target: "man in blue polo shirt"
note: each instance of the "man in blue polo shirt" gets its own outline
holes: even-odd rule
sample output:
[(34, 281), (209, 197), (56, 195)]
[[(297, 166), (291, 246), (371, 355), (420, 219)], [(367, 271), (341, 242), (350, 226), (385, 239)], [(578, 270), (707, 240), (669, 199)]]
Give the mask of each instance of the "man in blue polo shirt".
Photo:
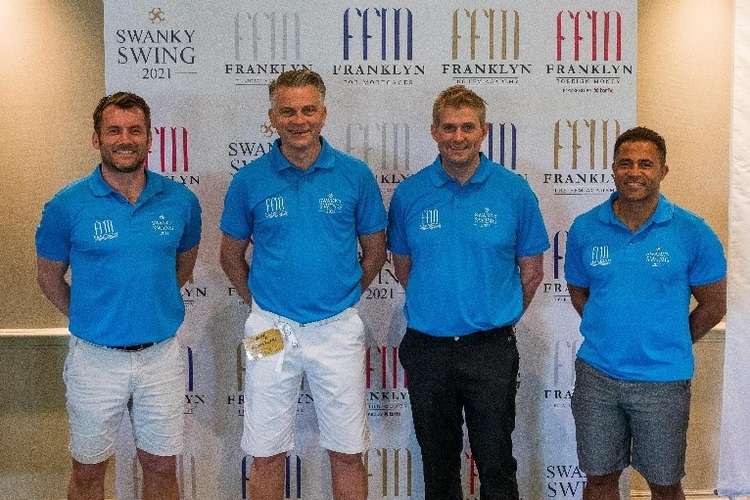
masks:
[[(283, 493), (283, 471), (285, 454), (294, 448), (294, 425), (299, 387), (304, 372), (314, 399), (320, 431), (320, 443), (330, 456), (333, 496), (337, 499), (366, 499), (366, 474), (361, 455), (369, 446), (364, 388), (364, 327), (354, 306), (385, 261), (385, 212), (377, 183), (365, 164), (331, 147), (320, 135), (326, 116), (324, 83), (318, 74), (309, 70), (286, 71), (269, 85), (271, 123), (280, 135), (271, 151), (235, 174), (227, 193), (220, 227), (224, 234), (221, 249), (221, 266), (240, 295), (253, 308), (245, 324), (245, 342), (248, 358), (246, 373), (244, 430), (241, 447), (253, 458), (250, 476), (250, 497), (279, 500)], [(249, 267), (244, 256), (252, 238), (252, 260)], [(357, 240), (363, 253), (358, 261)]]
[(515, 422), (515, 403), (518, 356), (513, 327), (528, 306), (543, 277), (542, 259), (549, 242), (536, 198), (525, 180), (479, 153), (487, 133), (485, 100), (461, 84), (442, 91), (434, 103), (431, 133), (440, 153), (433, 163), (401, 183), (394, 194), (389, 211), (388, 245), (392, 253), (396, 275), (406, 292), (405, 312), (408, 326), (398, 352), (407, 373), (414, 426), (422, 454), (426, 499), (463, 499), (460, 477), (463, 412), (480, 478), (482, 499), (517, 499), (516, 462), (513, 456), (511, 436)]
[[(178, 499), (175, 456), (182, 451), (184, 370), (180, 347), (174, 337), (185, 315), (180, 289), (190, 276), (196, 260), (201, 230), (201, 212), (197, 199), (188, 189), (143, 169), (151, 141), (150, 109), (144, 100), (135, 94), (119, 92), (101, 99), (94, 113), (93, 146), (101, 152), (101, 163), (90, 175), (62, 189), (45, 205), (36, 236), (38, 263), (38, 282), (45, 296), (69, 319), (69, 329), (72, 335), (64, 372), (73, 464), (68, 499), (103, 499), (105, 472), (121, 419), (129, 405), (138, 458), (143, 468), (143, 499)], [(70, 286), (64, 276), (70, 266), (72, 277)]]
[[(576, 383), (572, 403), (579, 461), (588, 478), (584, 499), (619, 500), (618, 481), (623, 469), (632, 464), (648, 482), (654, 499), (685, 499), (682, 489), (690, 398), (690, 382), (694, 368), (692, 345), (721, 320), (726, 310), (726, 264), (720, 240), (701, 218), (669, 202), (659, 191), (660, 183), (668, 172), (665, 141), (658, 133), (640, 126), (624, 132), (615, 142), (613, 168), (616, 191), (609, 200), (576, 218), (568, 234), (565, 264), (565, 272), (572, 304), (582, 317), (580, 329), (584, 339), (576, 360)], [(698, 301), (692, 312), (688, 311), (691, 294)]]

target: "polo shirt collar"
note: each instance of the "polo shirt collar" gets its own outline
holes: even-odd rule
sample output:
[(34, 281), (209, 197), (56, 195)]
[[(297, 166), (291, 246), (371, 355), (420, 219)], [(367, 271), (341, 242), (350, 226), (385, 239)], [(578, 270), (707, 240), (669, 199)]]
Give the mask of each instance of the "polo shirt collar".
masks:
[[(674, 204), (667, 199), (663, 194), (660, 194), (655, 211), (642, 226), (639, 231), (653, 223), (661, 223), (669, 221), (673, 218), (674, 210)], [(616, 225), (623, 225), (622, 221), (615, 215), (614, 210), (613, 203), (619, 196), (619, 192), (613, 192), (610, 196), (609, 201), (601, 206), (598, 216), (599, 220), (605, 223)]]
[[(333, 149), (327, 141), (322, 137), (320, 137), (321, 149), (317, 158), (313, 163), (305, 172), (310, 172), (320, 168), (325, 169), (333, 169), (335, 162), (335, 158)], [(294, 166), (283, 154), (281, 150), (281, 140), (277, 138), (274, 143), (271, 153), (271, 164), (275, 171), (280, 172), (286, 169), (293, 169), (299, 171), (300, 169)]]
[[(143, 190), (138, 199), (137, 204), (140, 204), (162, 191), (165, 180), (161, 175), (152, 172), (147, 169), (145, 170), (146, 178), (146, 182)], [(89, 187), (95, 196), (100, 197), (104, 197), (117, 192), (103, 179), (101, 168), (101, 164), (98, 164), (88, 178), (88, 183)]]
[[(480, 152), (480, 160), (477, 169), (472, 176), (467, 182), (467, 184), (480, 184), (485, 182), (492, 172), (492, 167), (491, 162), (484, 154)], [(431, 171), (430, 177), (434, 186), (440, 187), (451, 181), (455, 182), (455, 180), (447, 174), (442, 165), (441, 155), (438, 155), (436, 159), (430, 167)]]

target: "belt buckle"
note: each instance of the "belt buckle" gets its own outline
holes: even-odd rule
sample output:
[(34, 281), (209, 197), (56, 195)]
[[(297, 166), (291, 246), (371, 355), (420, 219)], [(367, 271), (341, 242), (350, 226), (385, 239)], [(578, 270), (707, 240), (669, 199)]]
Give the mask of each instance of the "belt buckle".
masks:
[(152, 346), (156, 344), (155, 342), (149, 342), (151, 343), (146, 343), (127, 346), (115, 347), (113, 348), (126, 352), (136, 352), (141, 351)]

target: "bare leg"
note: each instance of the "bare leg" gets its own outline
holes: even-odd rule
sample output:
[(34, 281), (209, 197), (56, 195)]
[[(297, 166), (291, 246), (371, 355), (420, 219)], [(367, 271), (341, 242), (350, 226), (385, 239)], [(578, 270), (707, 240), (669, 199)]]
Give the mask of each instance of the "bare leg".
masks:
[(254, 500), (279, 500), (283, 497), (284, 477), (284, 468), (286, 453), (281, 453), (270, 457), (254, 457), (251, 465), (250, 482), (250, 497)]
[(680, 482), (672, 485), (662, 486), (649, 483), (652, 496), (652, 500), (685, 500), (685, 496)]
[(176, 461), (175, 456), (157, 456), (138, 449), (137, 455), (143, 471), (143, 500), (179, 500), (179, 496), (176, 473)]
[(619, 477), (623, 471), (617, 471), (609, 474), (599, 476), (587, 475), (587, 483), (583, 495), (583, 500), (620, 500), (619, 489)]
[(334, 500), (365, 500), (367, 497), (367, 490), (366, 473), (362, 459), (361, 453), (353, 454), (347, 454), (328, 450), (331, 465), (332, 485)]
[(68, 500), (104, 500), (104, 484), (106, 471), (108, 460), (97, 464), (83, 464), (73, 459), (72, 462), (72, 470), (68, 492)]

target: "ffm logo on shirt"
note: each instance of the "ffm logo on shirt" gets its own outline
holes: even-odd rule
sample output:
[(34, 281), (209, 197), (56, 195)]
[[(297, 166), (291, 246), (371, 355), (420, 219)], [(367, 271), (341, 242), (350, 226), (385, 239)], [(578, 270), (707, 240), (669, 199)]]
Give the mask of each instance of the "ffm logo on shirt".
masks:
[(269, 219), (277, 218), (281, 217), (285, 217), (289, 214), (285, 208), (285, 201), (283, 196), (278, 196), (276, 197), (272, 197), (266, 198), (265, 203), (265, 217)]
[(591, 260), (590, 264), (592, 267), (603, 266), (608, 266), (611, 262), (608, 245), (596, 245), (592, 246), (591, 253)]
[(114, 239), (118, 237), (119, 233), (115, 230), (112, 219), (107, 219), (103, 220), (96, 220), (94, 223), (94, 241), (102, 241)]
[(339, 213), (343, 210), (343, 204), (341, 200), (335, 197), (334, 193), (329, 193), (328, 195), (320, 198), (319, 201), (319, 211), (327, 214), (331, 215)]
[(421, 223), (419, 227), (420, 230), (430, 230), (439, 229), (442, 227), (440, 221), (439, 214), (439, 210), (435, 208), (436, 209), (426, 209), (422, 211), (421, 218)]

